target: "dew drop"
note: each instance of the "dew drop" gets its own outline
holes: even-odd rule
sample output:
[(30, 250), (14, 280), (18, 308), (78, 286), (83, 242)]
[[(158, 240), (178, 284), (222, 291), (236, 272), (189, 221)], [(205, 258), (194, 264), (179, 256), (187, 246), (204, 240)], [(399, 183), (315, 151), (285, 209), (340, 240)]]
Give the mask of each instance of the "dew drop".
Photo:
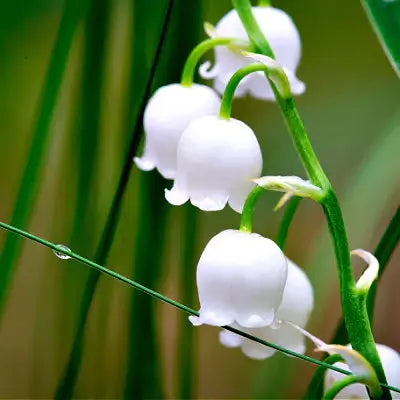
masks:
[[(58, 258), (63, 259), (70, 259), (71, 257), (61, 252), (54, 250), (54, 253)], [(56, 246), (61, 250), (71, 252), (70, 248), (67, 247), (67, 246), (60, 244)]]

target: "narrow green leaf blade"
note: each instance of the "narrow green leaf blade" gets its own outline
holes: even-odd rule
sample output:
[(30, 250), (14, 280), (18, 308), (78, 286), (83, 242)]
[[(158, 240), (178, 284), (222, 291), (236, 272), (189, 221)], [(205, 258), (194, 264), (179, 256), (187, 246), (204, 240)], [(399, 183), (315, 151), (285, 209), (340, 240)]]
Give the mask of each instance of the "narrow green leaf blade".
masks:
[[(48, 67), (38, 106), (36, 120), (33, 127), (32, 140), (14, 206), (11, 221), (14, 225), (24, 228), (28, 226), (35, 203), (40, 185), (40, 180), (46, 154), (51, 136), (51, 124), (59, 93), (70, 49), (77, 26), (86, 13), (89, 5), (89, 0), (70, 0), (65, 2), (64, 9)], [(0, 254), (0, 320), (2, 318), (18, 260), (21, 250), (21, 242), (11, 236), (7, 236), (2, 250)]]
[[(142, 130), (142, 120), (145, 107), (154, 81), (154, 77), (158, 64), (161, 51), (164, 45), (171, 7), (173, 0), (170, 0), (163, 25), (162, 25), (160, 38), (158, 43), (144, 90), (139, 102), (140, 106), (135, 118), (131, 139), (119, 180), (98, 246), (95, 255), (95, 260), (100, 263), (106, 262), (112, 245), (121, 209), (123, 197), (126, 190), (132, 167), (132, 158), (136, 153), (141, 136)], [(68, 399), (72, 398), (73, 392), (79, 373), (84, 345), (84, 336), (86, 324), (89, 314), (95, 292), (97, 288), (100, 276), (99, 271), (91, 271), (91, 273), (86, 281), (80, 308), (73, 342), (70, 353), (61, 377), (58, 383), (54, 397), (57, 399)]]
[(390, 61), (398, 76), (400, 77), (400, 0), (362, 0), (362, 3), (366, 11), (368, 17)]

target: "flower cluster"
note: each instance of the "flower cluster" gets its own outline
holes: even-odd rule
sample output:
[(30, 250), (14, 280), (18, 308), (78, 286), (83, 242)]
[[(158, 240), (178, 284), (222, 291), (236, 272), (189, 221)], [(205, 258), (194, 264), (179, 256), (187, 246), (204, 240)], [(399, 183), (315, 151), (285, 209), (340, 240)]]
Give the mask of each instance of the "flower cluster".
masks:
[[(305, 353), (304, 335), (291, 325), (305, 327), (314, 304), (313, 289), (306, 275), (300, 268), (287, 258), (274, 242), (257, 234), (233, 230), (226, 230), (216, 235), (207, 245), (200, 258), (197, 269), (197, 283), (200, 302), (201, 306), (198, 317), (188, 317), (194, 325), (208, 324), (218, 326), (229, 325), (242, 331), (300, 353)], [(224, 329), (219, 334), (220, 342), (227, 347), (240, 347), (246, 356), (256, 359), (264, 359), (273, 355), (276, 351)]]
[[(260, 176), (262, 169), (262, 156), (260, 147), (253, 131), (244, 123), (235, 119), (218, 116), (220, 105), (220, 98), (214, 90), (204, 85), (193, 84), (193, 77), (182, 77), (182, 84), (172, 84), (162, 87), (155, 92), (147, 105), (144, 116), (144, 129), (147, 136), (143, 155), (134, 159), (137, 166), (146, 171), (157, 168), (164, 178), (175, 180), (171, 190), (166, 190), (165, 197), (172, 205), (180, 205), (190, 200), (193, 205), (205, 211), (219, 211), (228, 203), (234, 211), (241, 212), (246, 198), (254, 185), (251, 180)], [(293, 22), (283, 11), (270, 7), (253, 7), (253, 12), (270, 40), (278, 61), (283, 65), (289, 79), (293, 93), (298, 94), (304, 92), (304, 85), (295, 79), (293, 75), (300, 58), (300, 39)], [(219, 93), (223, 93), (225, 87), (232, 75), (237, 69), (254, 61), (240, 54), (236, 43), (249, 43), (249, 39), (235, 11), (231, 11), (216, 25), (216, 37), (225, 37), (231, 41), (232, 46), (220, 46), (217, 38), (215, 48), (216, 64), (213, 71), (222, 71), (216, 77), (214, 87)], [(259, 98), (272, 99), (273, 95), (264, 73), (259, 71), (244, 78), (235, 92), (238, 97), (248, 93)]]
[[(143, 170), (157, 169), (165, 178), (174, 180), (172, 188), (165, 191), (166, 200), (174, 205), (181, 205), (189, 200), (194, 206), (206, 211), (221, 210), (228, 203), (233, 210), (241, 213), (248, 195), (256, 184), (254, 180), (260, 177), (262, 170), (262, 156), (260, 146), (252, 129), (243, 122), (222, 114), (221, 99), (214, 90), (206, 86), (193, 83), (192, 63), (200, 49), (209, 49), (215, 44), (215, 67), (205, 75), (204, 65), (200, 69), (201, 76), (214, 77), (214, 88), (222, 95), (235, 71), (255, 61), (240, 52), (240, 44), (249, 50), (249, 39), (235, 10), (231, 11), (221, 19), (214, 30), (212, 38), (202, 43), (191, 53), (185, 66), (181, 82), (162, 87), (155, 92), (147, 105), (144, 116), (144, 126), (146, 141), (143, 155), (134, 159), (137, 166)], [(238, 230), (226, 230), (213, 237), (204, 250), (197, 267), (197, 281), (199, 297), (201, 306), (199, 316), (189, 318), (194, 325), (208, 324), (216, 326), (232, 326), (300, 352), (305, 350), (303, 336), (289, 325), (281, 322), (288, 320), (304, 328), (313, 306), (313, 290), (305, 274), (287, 258), (274, 242), (255, 233)], [(273, 60), (272, 66), (286, 72), (285, 80), (294, 94), (301, 94), (305, 86), (294, 76), (300, 57), (300, 39), (292, 20), (283, 11), (270, 7), (253, 7), (253, 12), (264, 33), (270, 41), (277, 60), (283, 68)], [(256, 71), (244, 78), (234, 86), (234, 95), (239, 96), (247, 94), (264, 99), (273, 99), (273, 93), (264, 71)], [(272, 350), (242, 338), (223, 329), (220, 334), (221, 343), (229, 347), (241, 347), (244, 353), (252, 358), (261, 359), (273, 355)]]
[[(261, 149), (253, 130), (243, 122), (230, 117), (233, 98), (248, 95), (268, 101), (280, 96), (280, 104), (305, 91), (305, 84), (296, 78), (296, 71), (301, 57), (301, 46), (299, 34), (291, 18), (284, 12), (270, 6), (252, 7), (253, 16), (270, 44), (273, 54), (265, 55), (249, 53), (252, 49), (249, 38), (236, 10), (229, 11), (213, 29), (207, 27), (210, 38), (198, 45), (189, 56), (184, 69), (181, 82), (159, 88), (150, 100), (144, 113), (145, 146), (143, 155), (134, 160), (139, 168), (146, 171), (157, 168), (164, 178), (174, 180), (171, 189), (165, 191), (165, 198), (170, 203), (177, 206), (189, 201), (204, 212), (222, 210), (226, 204), (243, 216), (240, 230), (224, 230), (212, 238), (204, 249), (197, 266), (197, 282), (200, 307), (198, 315), (189, 318), (194, 326), (205, 324), (222, 327), (218, 338), (225, 347), (240, 347), (243, 353), (252, 359), (264, 359), (273, 355), (275, 350), (232, 332), (232, 328), (273, 343), (297, 353), (305, 353), (305, 336), (312, 336), (304, 329), (314, 306), (313, 288), (305, 273), (284, 255), (281, 249), (271, 240), (251, 232), (251, 223), (246, 224), (252, 211), (259, 188), (286, 192), (277, 207), (294, 195), (305, 197), (321, 202), (326, 194), (323, 183), (318, 184), (291, 176), (261, 176), (263, 163)], [(377, 346), (390, 382), (399, 386), (400, 356), (386, 346)], [(378, 264), (369, 253), (359, 249), (355, 253), (362, 257), (371, 265), (357, 283), (356, 289), (360, 294), (367, 293), (378, 272)], [(210, 70), (208, 61), (199, 67), (199, 73), (204, 78), (213, 80), (214, 89), (192, 82), (195, 68), (203, 53), (214, 47), (215, 64)], [(366, 395), (364, 387), (356, 384), (348, 387), (345, 396), (363, 399)], [(326, 390), (339, 379), (334, 371), (326, 375)], [(358, 353), (351, 350), (372, 372), (371, 377), (372, 387), (377, 379), (373, 370)], [(337, 346), (327, 344), (326, 351)]]

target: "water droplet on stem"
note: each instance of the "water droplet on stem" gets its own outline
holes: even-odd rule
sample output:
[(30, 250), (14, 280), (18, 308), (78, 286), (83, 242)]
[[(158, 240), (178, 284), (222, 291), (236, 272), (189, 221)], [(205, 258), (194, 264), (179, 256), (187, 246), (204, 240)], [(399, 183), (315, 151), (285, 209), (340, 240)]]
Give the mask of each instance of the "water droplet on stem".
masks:
[[(62, 252), (55, 250), (54, 249), (54, 253), (58, 258), (63, 259), (70, 259), (71, 257), (67, 255)], [(57, 245), (57, 246), (60, 250), (65, 251), (71, 252), (70, 248), (66, 247), (68, 246), (63, 245), (59, 244), (61, 245)]]

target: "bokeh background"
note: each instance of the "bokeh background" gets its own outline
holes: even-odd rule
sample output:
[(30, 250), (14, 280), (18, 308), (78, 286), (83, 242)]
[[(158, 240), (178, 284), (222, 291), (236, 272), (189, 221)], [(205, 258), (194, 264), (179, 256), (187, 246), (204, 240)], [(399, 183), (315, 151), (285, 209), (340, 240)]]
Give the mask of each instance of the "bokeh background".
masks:
[[(44, 238), (67, 246), (92, 260), (119, 178), (159, 36), (166, 0), (101, 0), (89, 9), (89, 16), (82, 20), (74, 37), (52, 121), (47, 149), (37, 178), (38, 188), (27, 230)], [(373, 251), (399, 201), (399, 160), (400, 138), (399, 82), (370, 27), (359, 2), (342, 0), (273, 1), (292, 16), (302, 36), (303, 54), (298, 76), (307, 84), (307, 92), (296, 100), (318, 156), (340, 197), (351, 246)], [(218, 342), (216, 329), (209, 327), (192, 328), (181, 312), (136, 292), (130, 287), (108, 277), (101, 277), (86, 327), (82, 364), (74, 394), (78, 398), (145, 398), (152, 397), (179, 398), (190, 383), (193, 398), (296, 398), (302, 395), (315, 366), (278, 354), (266, 361), (249, 360), (236, 349), (224, 349)], [(0, 330), (0, 397), (5, 398), (52, 398), (65, 365), (76, 329), (88, 268), (71, 260), (60, 260), (46, 248), (25, 240), (17, 264)], [(189, 305), (199, 307), (193, 287), (196, 262), (209, 239), (221, 230), (238, 227), (239, 216), (229, 209), (216, 213), (196, 212), (189, 206), (175, 208), (165, 203), (162, 190), (172, 184), (159, 178), (156, 172), (140, 173), (133, 165), (107, 266)], [(29, 151), (45, 78), (63, 8), (63, 0), (0, 1), (0, 220), (9, 222)], [(308, 329), (328, 342), (341, 315), (334, 258), (321, 208), (309, 201), (302, 201), (294, 220), (286, 248), (287, 255), (308, 272), (315, 289), (315, 308)], [(175, 0), (172, 18), (153, 87), (178, 80), (185, 57), (196, 42), (206, 37), (201, 28), (204, 20), (215, 24), (231, 7), (229, 0)], [(247, 98), (235, 101), (233, 114), (255, 129), (263, 150), (265, 174), (304, 175), (276, 105)], [(398, 250), (391, 260), (378, 291), (375, 331), (376, 340), (400, 350), (400, 327), (396, 313), (400, 300), (398, 288), (400, 256)], [(272, 212), (279, 194), (265, 193), (256, 210), (255, 231), (275, 239), (283, 212)], [(193, 367), (182, 370), (181, 363), (193, 354)], [(0, 250), (7, 234), (0, 231)]]

